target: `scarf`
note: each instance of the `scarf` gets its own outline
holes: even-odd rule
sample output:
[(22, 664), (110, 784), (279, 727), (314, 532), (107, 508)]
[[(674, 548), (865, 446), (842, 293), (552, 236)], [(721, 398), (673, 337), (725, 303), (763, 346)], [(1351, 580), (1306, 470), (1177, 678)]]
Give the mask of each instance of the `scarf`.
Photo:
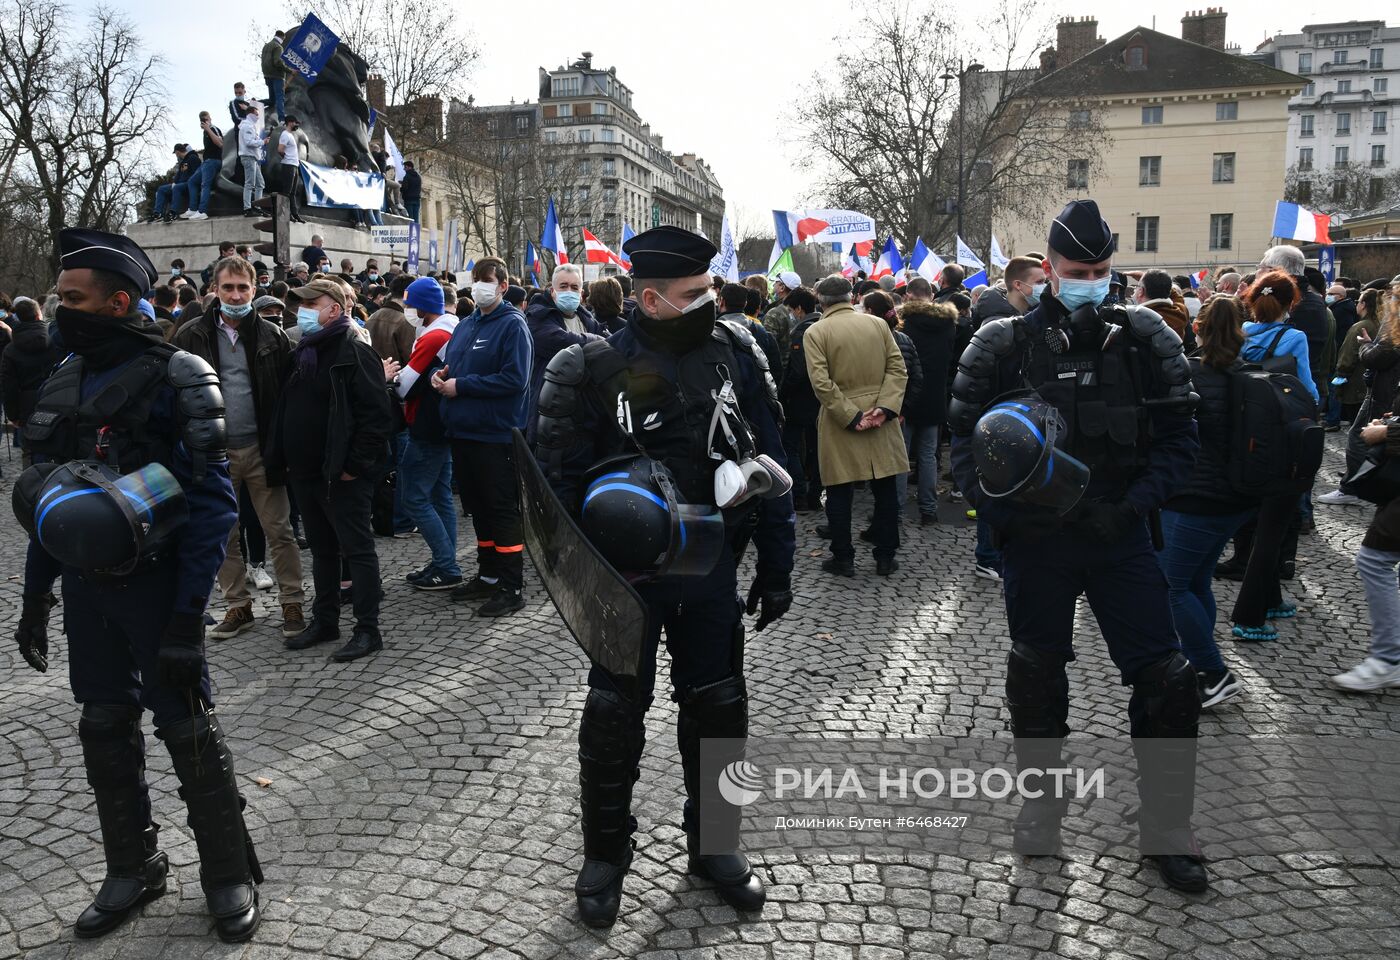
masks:
[(113, 368), (166, 341), (161, 328), (142, 314), (135, 312), (126, 316), (113, 316), (94, 314), (59, 305), (55, 317), (60, 346), (79, 355), (89, 369), (104, 370)]
[(342, 314), (338, 319), (310, 334), (304, 334), (295, 348), (294, 355), (295, 364), (294, 375), (299, 379), (312, 379), (317, 375), (319, 354), (323, 348), (330, 345), (338, 335), (345, 334), (349, 328), (349, 315)]

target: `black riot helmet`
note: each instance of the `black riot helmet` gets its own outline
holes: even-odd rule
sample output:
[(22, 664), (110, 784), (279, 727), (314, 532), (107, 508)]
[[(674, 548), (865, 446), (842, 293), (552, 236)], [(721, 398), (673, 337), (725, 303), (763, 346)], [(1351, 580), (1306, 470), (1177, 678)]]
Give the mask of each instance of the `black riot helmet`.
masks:
[(725, 526), (722, 514), (715, 506), (681, 503), (674, 478), (663, 464), (641, 455), (611, 459), (593, 468), (585, 477), (586, 482), (579, 527), (607, 561), (621, 573), (633, 580), (666, 575), (700, 576), (711, 572), (724, 549)]
[(1054, 445), (1064, 428), (1060, 412), (1032, 394), (1003, 399), (993, 404), (978, 420), (972, 436), (972, 451), (983, 493), (994, 499), (1008, 498), (1018, 502), (1050, 508), (1062, 516), (1074, 507), (1087, 489), (1091, 470), (1083, 463)]
[(59, 562), (85, 571), (121, 575), (132, 571), (141, 558), (156, 552), (189, 517), (181, 484), (165, 467), (156, 462), (125, 476), (96, 461), (72, 461), (63, 465), (37, 464), (26, 470), (17, 481), (11, 500), (19, 523)]

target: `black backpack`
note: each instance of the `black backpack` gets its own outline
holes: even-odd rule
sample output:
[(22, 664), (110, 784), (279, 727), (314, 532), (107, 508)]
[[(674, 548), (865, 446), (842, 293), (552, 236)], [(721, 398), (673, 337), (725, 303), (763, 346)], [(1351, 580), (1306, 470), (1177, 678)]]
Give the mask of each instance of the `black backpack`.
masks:
[(1230, 438), (1226, 468), (1230, 488), (1242, 496), (1263, 498), (1304, 493), (1311, 485), (1322, 460), (1324, 429), (1318, 421), (1316, 401), (1295, 374), (1269, 370), (1267, 354), (1264, 364), (1241, 364), (1229, 372), (1229, 418)]

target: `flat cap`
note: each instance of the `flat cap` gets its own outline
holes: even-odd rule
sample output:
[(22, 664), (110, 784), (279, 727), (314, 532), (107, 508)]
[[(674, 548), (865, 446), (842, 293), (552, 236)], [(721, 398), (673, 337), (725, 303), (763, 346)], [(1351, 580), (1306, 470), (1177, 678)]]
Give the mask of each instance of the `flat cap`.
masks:
[(257, 298), (253, 301), (253, 308), (255, 312), (261, 313), (261, 311), (270, 307), (275, 307), (280, 310), (285, 310), (285, 305), (282, 300), (270, 295), (265, 295)]
[(337, 281), (323, 278), (312, 280), (304, 285), (290, 290), (302, 301), (312, 300), (320, 296), (328, 296), (344, 308), (346, 304), (344, 287)]
[(118, 274), (130, 281), (131, 285), (143, 293), (153, 287), (158, 280), (159, 274), (141, 247), (123, 235), (82, 228), (72, 228), (59, 231), (60, 269), (95, 269)]
[(1048, 240), (1050, 248), (1061, 256), (1073, 262), (1096, 263), (1111, 258), (1113, 251), (1113, 237), (1111, 229), (1101, 215), (1096, 202), (1092, 200), (1074, 200), (1065, 206), (1052, 222)]
[(718, 252), (714, 244), (704, 237), (678, 227), (666, 225), (649, 229), (629, 239), (622, 247), (632, 265), (632, 276), (638, 279), (660, 279), (690, 277), (708, 273), (710, 264)]

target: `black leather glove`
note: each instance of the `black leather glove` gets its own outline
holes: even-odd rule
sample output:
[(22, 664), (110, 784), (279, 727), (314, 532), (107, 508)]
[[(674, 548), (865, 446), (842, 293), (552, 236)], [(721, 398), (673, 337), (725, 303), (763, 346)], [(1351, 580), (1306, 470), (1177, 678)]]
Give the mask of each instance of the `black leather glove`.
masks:
[(793, 597), (790, 587), (790, 577), (786, 574), (779, 577), (771, 577), (755, 576), (747, 597), (746, 612), (751, 615), (758, 613), (759, 617), (754, 629), (756, 632), (785, 615), (792, 605)]
[(50, 612), (56, 601), (52, 593), (24, 594), (22, 604), (22, 610), (15, 636), (23, 659), (35, 670), (42, 673), (48, 670), (48, 625)]
[(1107, 503), (1093, 502), (1084, 505), (1079, 522), (1080, 527), (1091, 537), (1104, 544), (1113, 544), (1119, 542), (1131, 532), (1135, 524), (1141, 525), (1142, 521), (1138, 513), (1126, 502)]
[(1004, 542), (1033, 541), (1043, 539), (1059, 531), (1063, 527), (1059, 517), (1052, 513), (1037, 511), (1032, 512), (1018, 511), (1010, 516), (1000, 529)]
[(162, 638), (158, 654), (158, 679), (163, 685), (179, 689), (192, 689), (199, 687), (203, 675), (204, 657), (203, 648), (204, 624), (202, 614), (173, 614)]

